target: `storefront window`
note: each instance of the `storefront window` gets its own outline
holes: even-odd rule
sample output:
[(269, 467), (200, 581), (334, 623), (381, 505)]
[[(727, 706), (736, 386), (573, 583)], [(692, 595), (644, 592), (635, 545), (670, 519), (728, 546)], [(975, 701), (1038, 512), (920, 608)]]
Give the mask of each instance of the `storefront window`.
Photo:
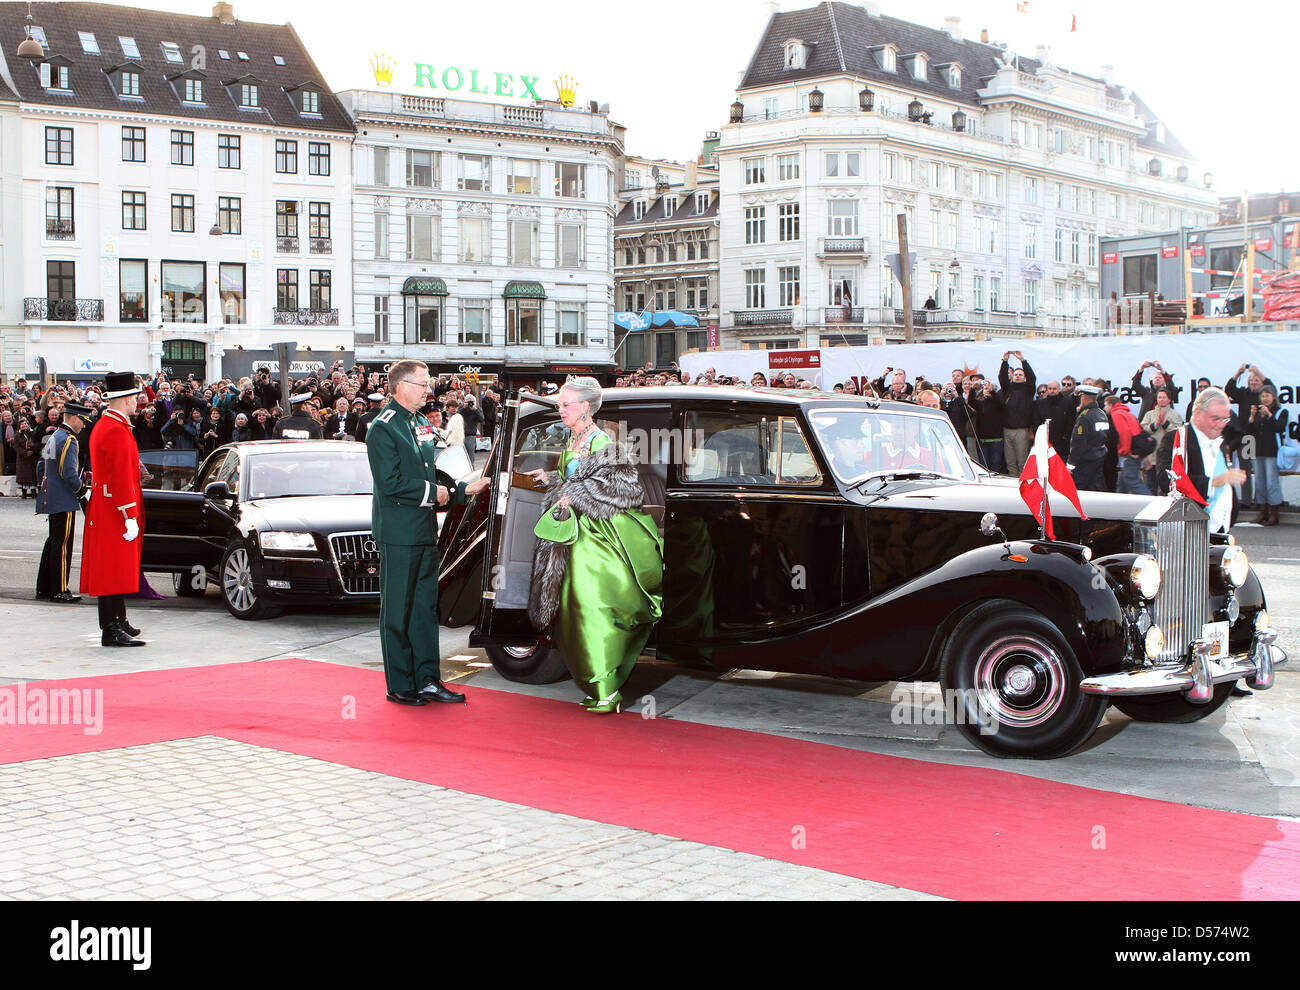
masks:
[(202, 263), (164, 261), (161, 265), (162, 293), (162, 321), (167, 322), (188, 322), (201, 323), (206, 322), (206, 298), (205, 293), (206, 265)]
[(219, 267), (219, 285), (223, 320), (225, 324), (245, 324), (245, 265), (241, 264), (222, 263)]
[(439, 296), (424, 296), (410, 295), (405, 297), (407, 334), (408, 340), (411, 340), (413, 330), (415, 343), (424, 343), (435, 344), (441, 342), (442, 313), (443, 298)]
[(507, 344), (540, 344), (540, 301), (533, 299), (507, 299), (506, 304), (507, 326)]

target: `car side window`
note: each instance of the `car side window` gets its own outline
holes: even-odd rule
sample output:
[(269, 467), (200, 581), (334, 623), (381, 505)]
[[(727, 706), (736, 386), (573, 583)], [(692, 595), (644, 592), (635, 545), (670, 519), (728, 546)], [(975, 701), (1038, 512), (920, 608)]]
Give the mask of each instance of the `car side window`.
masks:
[(216, 480), (225, 482), (232, 494), (238, 497), (239, 493), (239, 455), (232, 451), (217, 475)]
[(823, 480), (806, 438), (796, 419), (791, 416), (771, 416), (758, 413), (729, 412), (691, 412), (686, 415), (682, 477), (685, 483), (722, 483), (784, 485), (819, 485)]
[(553, 471), (557, 469), (559, 458), (569, 439), (570, 432), (557, 418), (536, 422), (520, 431), (514, 458), (514, 470), (521, 473), (539, 469)]
[(208, 484), (218, 480), (225, 480), (220, 477), (220, 473), (225, 463), (233, 456), (228, 452), (214, 454), (205, 464), (195, 485), (195, 490), (200, 493), (204, 491)]

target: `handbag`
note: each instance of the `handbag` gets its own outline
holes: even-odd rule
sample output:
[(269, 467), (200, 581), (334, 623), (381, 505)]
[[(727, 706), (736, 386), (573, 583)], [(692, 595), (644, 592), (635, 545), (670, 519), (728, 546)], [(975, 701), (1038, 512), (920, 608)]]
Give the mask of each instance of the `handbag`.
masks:
[(1131, 455), (1138, 458), (1144, 458), (1156, 450), (1157, 442), (1154, 436), (1144, 430), (1133, 436), (1130, 442)]
[(541, 539), (560, 544), (571, 545), (576, 541), (578, 534), (577, 516), (575, 512), (557, 507), (542, 514), (534, 528), (534, 534)]

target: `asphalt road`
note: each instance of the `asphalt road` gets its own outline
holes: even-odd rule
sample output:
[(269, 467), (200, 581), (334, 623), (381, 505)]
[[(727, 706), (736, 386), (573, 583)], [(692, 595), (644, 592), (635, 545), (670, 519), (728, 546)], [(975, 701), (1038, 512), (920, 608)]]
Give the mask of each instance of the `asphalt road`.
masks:
[[(978, 752), (952, 726), (897, 724), (897, 686), (748, 671), (703, 673), (652, 662), (641, 663), (625, 689), (626, 707), (659, 717), (721, 725), (929, 761), (993, 767), (1048, 779), (1232, 811), (1300, 818), (1300, 521), (1293, 516), (1284, 526), (1266, 529), (1241, 526), (1235, 533), (1264, 582), (1280, 644), (1295, 660), (1279, 669), (1275, 689), (1235, 701), (1193, 725), (1146, 725), (1132, 722), (1113, 708), (1090, 743), (1067, 759), (1044, 762), (1000, 761)], [(0, 683), (298, 656), (371, 668), (380, 668), (376, 607), (334, 607), (289, 612), (273, 621), (243, 622), (226, 613), (214, 588), (202, 599), (176, 599), (168, 579), (155, 575), (154, 584), (167, 600), (129, 605), (134, 622), (144, 628), (150, 648), (108, 652), (99, 647), (93, 598), (72, 607), (33, 602), (35, 575), (46, 530), (45, 518), (32, 515), (32, 502), (0, 498), (0, 621), (5, 645), (0, 650)], [(444, 677), (482, 687), (577, 701), (580, 695), (571, 683), (537, 686), (511, 684), (498, 677), (480, 652), (467, 649), (468, 629), (442, 629), (440, 639)]]

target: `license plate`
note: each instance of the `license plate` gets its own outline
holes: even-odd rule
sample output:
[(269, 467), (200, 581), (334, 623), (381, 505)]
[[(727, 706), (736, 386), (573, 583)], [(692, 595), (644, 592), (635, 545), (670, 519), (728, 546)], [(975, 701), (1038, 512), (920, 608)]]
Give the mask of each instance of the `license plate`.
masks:
[(1203, 628), (1203, 639), (1213, 645), (1208, 658), (1218, 661), (1227, 658), (1229, 651), (1229, 622), (1224, 622), (1206, 623)]

